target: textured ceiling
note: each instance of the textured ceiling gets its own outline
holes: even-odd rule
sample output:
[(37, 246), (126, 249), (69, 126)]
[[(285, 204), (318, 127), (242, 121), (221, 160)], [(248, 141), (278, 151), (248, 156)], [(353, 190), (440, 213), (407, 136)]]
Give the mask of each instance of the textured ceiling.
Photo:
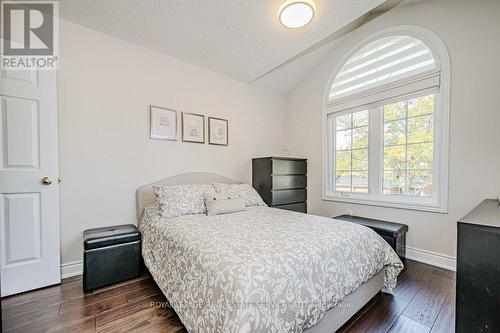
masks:
[(304, 28), (296, 30), (288, 30), (280, 24), (277, 15), (278, 9), (284, 0), (93, 0), (65, 0), (60, 2), (60, 14), (63, 18), (90, 28), (180, 59), (210, 70), (224, 74), (245, 82), (252, 82), (312, 47), (381, 4), (385, 0), (315, 0), (317, 12), (313, 22)]

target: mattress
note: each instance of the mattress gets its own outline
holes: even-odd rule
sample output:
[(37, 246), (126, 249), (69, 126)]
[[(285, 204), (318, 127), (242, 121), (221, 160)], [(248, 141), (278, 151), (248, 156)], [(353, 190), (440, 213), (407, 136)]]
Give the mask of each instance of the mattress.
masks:
[(319, 322), (327, 311), (332, 308), (385, 267), (384, 285), (390, 290), (395, 287), (397, 276), (404, 266), (391, 247), (378, 235), (369, 228), (343, 221), (267, 207), (253, 207), (241, 212), (214, 216), (192, 215), (166, 219), (161, 217), (155, 204), (146, 208), (139, 226), (142, 233), (142, 250), (145, 263), (157, 283), (189, 332), (301, 332)]

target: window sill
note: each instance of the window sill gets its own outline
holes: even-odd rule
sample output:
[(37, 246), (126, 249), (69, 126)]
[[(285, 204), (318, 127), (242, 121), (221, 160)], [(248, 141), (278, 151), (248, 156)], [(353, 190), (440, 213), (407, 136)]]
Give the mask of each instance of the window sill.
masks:
[(448, 212), (447, 207), (436, 205), (413, 203), (397, 201), (384, 201), (365, 198), (359, 198), (364, 195), (359, 195), (355, 197), (350, 197), (338, 195), (328, 194), (330, 195), (323, 194), (322, 199), (324, 201), (328, 201), (348, 203), (382, 207), (401, 209), (427, 212), (447, 214)]

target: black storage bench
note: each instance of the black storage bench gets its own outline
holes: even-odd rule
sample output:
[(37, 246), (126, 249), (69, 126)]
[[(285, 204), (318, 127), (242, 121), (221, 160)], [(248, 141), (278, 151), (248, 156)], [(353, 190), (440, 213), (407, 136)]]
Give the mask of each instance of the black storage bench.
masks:
[(347, 215), (342, 215), (333, 218), (351, 222), (355, 223), (371, 228), (385, 240), (389, 243), (389, 244), (403, 261), (406, 257), (406, 234), (409, 229), (407, 225), (403, 224), (373, 219), (355, 216)]
[(130, 224), (91, 229), (84, 231), (83, 236), (84, 248), (83, 271), (83, 287), (85, 291), (88, 291), (135, 277), (139, 275), (140, 269), (141, 238), (139, 232), (135, 226)]

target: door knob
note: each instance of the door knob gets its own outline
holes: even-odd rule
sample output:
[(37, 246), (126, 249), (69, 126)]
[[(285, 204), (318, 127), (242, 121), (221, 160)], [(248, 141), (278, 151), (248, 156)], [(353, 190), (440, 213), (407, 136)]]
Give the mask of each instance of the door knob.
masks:
[(51, 185), (52, 183), (52, 179), (49, 179), (51, 178), (45, 176), (45, 178), (44, 176), (41, 180), (41, 184), (46, 185)]

